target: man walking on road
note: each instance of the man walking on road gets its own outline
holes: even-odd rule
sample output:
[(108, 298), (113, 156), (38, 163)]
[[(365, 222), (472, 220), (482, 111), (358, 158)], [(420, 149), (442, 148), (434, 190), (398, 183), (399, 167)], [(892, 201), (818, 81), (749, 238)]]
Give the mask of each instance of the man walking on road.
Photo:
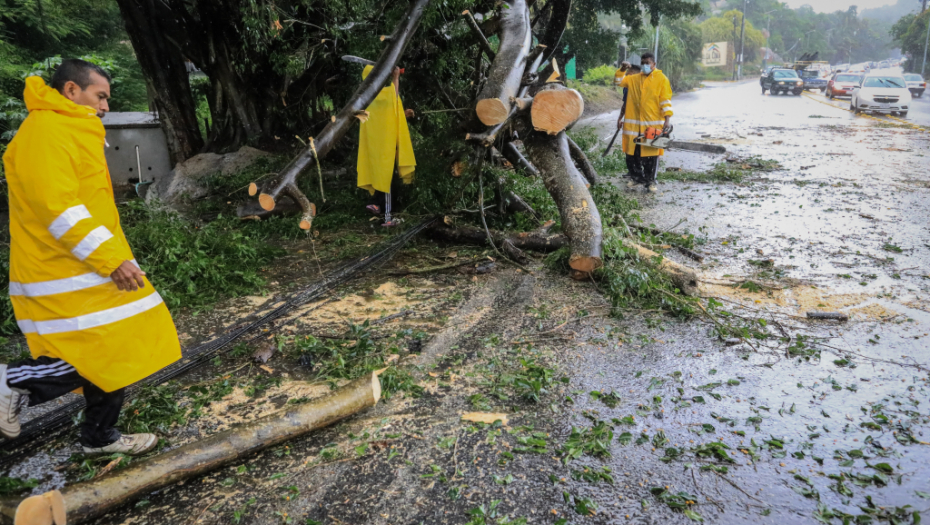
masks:
[(53, 76), (50, 88), (37, 76), (27, 78), (24, 98), (29, 113), (3, 157), (9, 194), (11, 244), (9, 293), (19, 327), (25, 336), (33, 358), (0, 366), (0, 433), (11, 440), (20, 434), (19, 412), (24, 405), (38, 405), (81, 388), (87, 404), (80, 428), (80, 441), (86, 454), (122, 453), (136, 455), (151, 451), (159, 442), (153, 434), (122, 435), (115, 428), (124, 399), (123, 389), (181, 358), (178, 337), (168, 309), (139, 268), (121, 228), (105, 157), (105, 132), (100, 118), (108, 111), (110, 76), (96, 65), (77, 59), (64, 60)]
[(672, 92), (669, 80), (656, 66), (654, 54), (648, 52), (641, 54), (641, 74), (626, 74), (631, 65), (627, 62), (623, 62), (615, 75), (615, 85), (626, 89), (625, 111), (618, 121), (618, 127), (622, 126), (622, 145), (626, 158), (628, 170), (632, 179), (628, 184), (629, 189), (641, 185), (654, 194), (657, 190), (656, 181), (659, 156), (664, 155), (664, 150), (635, 144), (634, 139), (640, 135), (651, 139), (669, 129), (670, 119), (673, 114), (671, 102)]

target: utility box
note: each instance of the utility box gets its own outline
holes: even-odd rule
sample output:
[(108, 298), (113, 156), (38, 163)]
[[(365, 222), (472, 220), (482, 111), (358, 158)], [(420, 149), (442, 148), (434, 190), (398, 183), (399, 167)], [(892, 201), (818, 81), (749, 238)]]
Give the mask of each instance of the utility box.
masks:
[(102, 120), (106, 133), (106, 140), (108, 145), (105, 149), (105, 155), (113, 185), (117, 187), (134, 186), (140, 183), (150, 183), (157, 179), (167, 176), (172, 168), (166, 138), (156, 115), (148, 112), (113, 112), (105, 114)]

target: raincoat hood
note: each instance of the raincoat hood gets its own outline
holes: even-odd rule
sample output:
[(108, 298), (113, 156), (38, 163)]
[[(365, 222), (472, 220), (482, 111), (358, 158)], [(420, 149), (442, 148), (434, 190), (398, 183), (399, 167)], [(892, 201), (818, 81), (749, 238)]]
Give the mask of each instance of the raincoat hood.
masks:
[(82, 118), (96, 117), (96, 111), (90, 107), (77, 104), (68, 99), (56, 90), (46, 85), (43, 79), (38, 76), (32, 76), (25, 79), (24, 100), (28, 111), (49, 110), (69, 117)]

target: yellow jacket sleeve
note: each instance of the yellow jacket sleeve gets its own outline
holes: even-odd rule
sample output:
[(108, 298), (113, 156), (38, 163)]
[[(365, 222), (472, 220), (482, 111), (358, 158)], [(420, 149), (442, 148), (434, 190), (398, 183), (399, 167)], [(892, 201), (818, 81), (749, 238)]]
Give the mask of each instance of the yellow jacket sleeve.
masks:
[[(79, 153), (72, 137), (66, 132), (50, 128), (51, 136), (38, 137), (23, 145), (30, 154), (20, 156), (18, 172), (30, 175), (21, 177), (21, 185), (24, 201), (39, 222), (38, 227), (46, 229), (54, 239), (70, 251), (72, 256), (85, 263), (100, 276), (107, 277), (124, 261), (119, 256), (119, 243), (110, 230), (93, 217), (88, 209), (78, 196), (79, 182)], [(93, 176), (106, 177), (105, 172)]]
[(673, 116), (673, 109), (671, 99), (673, 95), (669, 80), (665, 77), (659, 99), (660, 107), (663, 117), (669, 117)]
[(615, 70), (614, 87), (618, 87), (622, 88), (627, 86), (624, 81), (627, 72), (620, 69)]

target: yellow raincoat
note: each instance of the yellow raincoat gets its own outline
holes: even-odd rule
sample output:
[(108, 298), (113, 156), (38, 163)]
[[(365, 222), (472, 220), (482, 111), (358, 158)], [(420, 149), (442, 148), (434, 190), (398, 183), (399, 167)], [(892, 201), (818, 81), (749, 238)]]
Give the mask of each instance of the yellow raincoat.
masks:
[[(655, 128), (661, 130), (664, 124), (664, 116), (673, 116), (673, 110), (671, 102), (672, 92), (669, 80), (660, 70), (656, 69), (648, 76), (639, 73), (628, 75), (618, 69), (615, 74), (615, 86), (625, 88), (628, 92), (622, 142), (623, 151), (629, 155), (633, 155), (636, 147), (634, 140), (639, 134), (646, 135), (646, 128)], [(645, 157), (663, 155), (665, 150), (658, 148), (640, 147), (641, 156)]]
[[(416, 163), (403, 106), (394, 86), (390, 85), (383, 89), (367, 109), (370, 115), (368, 121), (361, 124), (358, 160), (357, 164), (358, 178), (358, 187), (368, 190), (372, 195), (376, 191), (390, 194), (395, 162), (404, 185), (412, 183)], [(363, 68), (362, 79), (366, 78), (372, 69), (370, 65)]]
[(3, 156), (9, 190), (11, 247), (9, 292), (17, 320), (34, 357), (47, 356), (63, 359), (93, 384), (108, 392), (130, 385), (181, 358), (178, 336), (169, 312), (150, 282), (135, 292), (121, 292), (108, 276), (124, 261), (135, 259), (121, 228), (104, 153), (105, 129), (92, 108), (75, 104), (34, 76), (26, 79), (25, 101), (29, 114)]

